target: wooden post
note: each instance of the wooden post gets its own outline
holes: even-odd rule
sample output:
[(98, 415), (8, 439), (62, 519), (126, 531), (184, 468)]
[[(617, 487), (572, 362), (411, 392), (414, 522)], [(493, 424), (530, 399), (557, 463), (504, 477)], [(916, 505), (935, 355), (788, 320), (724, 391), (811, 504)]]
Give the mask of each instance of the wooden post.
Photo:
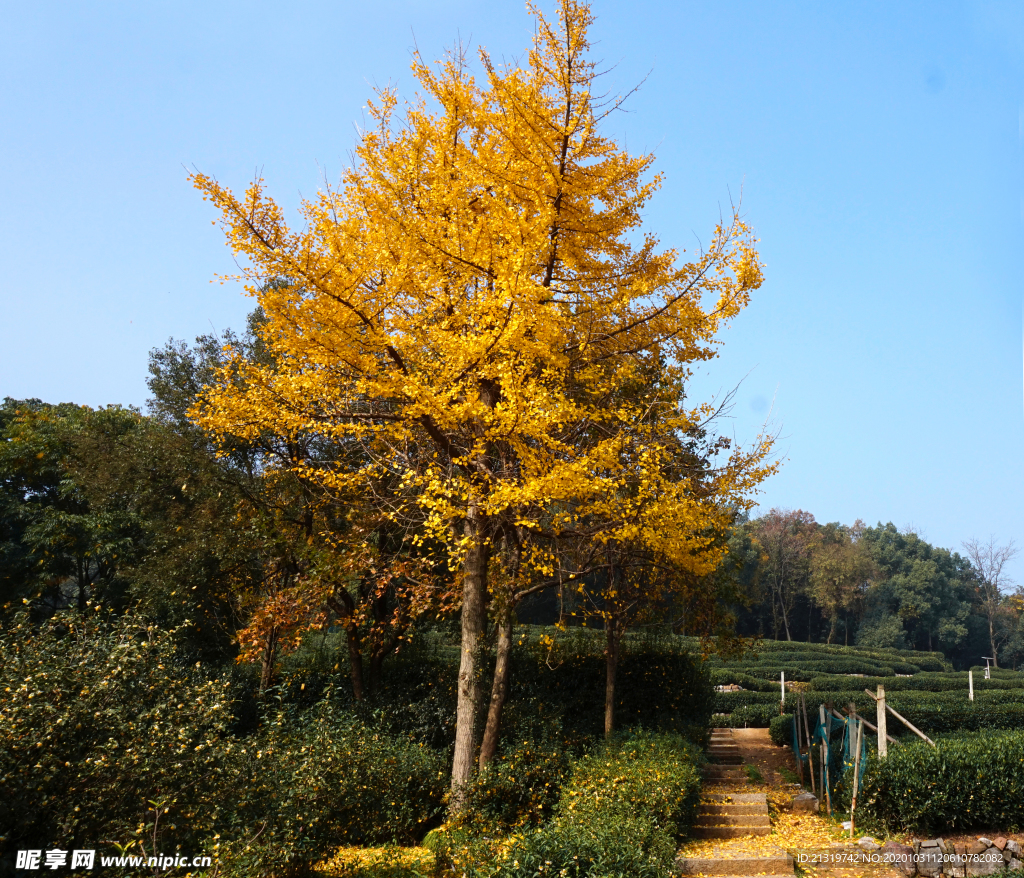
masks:
[(850, 817), (851, 815), (851, 821), (850, 837), (854, 838), (855, 811), (857, 801), (859, 778), (859, 769), (863, 730), (863, 721), (854, 720), (856, 733), (854, 737), (855, 743), (854, 766), (854, 774)]
[[(912, 731), (934, 748), (936, 743), (890, 706), (886, 704), (884, 706), (887, 711), (906, 725)], [(865, 693), (876, 700), (876, 704), (884, 704), (884, 689), (880, 685), (878, 690), (880, 694), (876, 695), (869, 690), (865, 689)], [(884, 720), (884, 715), (880, 714), (880, 717)]]
[[(868, 730), (877, 734), (878, 732), (878, 727), (857, 714), (856, 715), (858, 720), (862, 722)], [(891, 736), (886, 735), (886, 738), (889, 743), (897, 744), (899, 742)], [(841, 715), (835, 714), (837, 718), (842, 719)], [(876, 696), (872, 695), (873, 699)]]
[(883, 685), (878, 685), (877, 689), (876, 706), (878, 745), (878, 753), (879, 759), (883, 759), (887, 757), (887, 744), (888, 738), (886, 726), (886, 714), (885, 691)]
[(780, 682), (780, 689), (781, 693), (780, 700), (780, 715), (784, 715), (785, 691), (785, 678), (784, 671), (781, 671)]
[(804, 727), (804, 736), (807, 744), (808, 758), (808, 766), (811, 782), (812, 792), (816, 792), (815, 778), (813, 767), (813, 755), (812, 757), (813, 745), (810, 735), (808, 718), (807, 714), (805, 696), (801, 693), (799, 701)]
[(973, 673), (974, 671), (970, 670), (968, 671), (969, 697), (970, 701), (974, 701)]
[[(830, 793), (830, 774), (829, 770), (831, 735), (831, 712), (824, 715), (825, 731), (825, 739), (822, 745), (823, 749), (824, 787), (827, 805), (828, 816), (832, 818), (832, 807)], [(822, 706), (822, 713), (824, 713), (824, 706)]]
[(801, 728), (799, 704), (797, 700), (792, 718), (795, 748), (800, 786), (802, 787), (804, 783), (804, 774), (802, 752), (804, 744), (803, 737), (801, 733)]

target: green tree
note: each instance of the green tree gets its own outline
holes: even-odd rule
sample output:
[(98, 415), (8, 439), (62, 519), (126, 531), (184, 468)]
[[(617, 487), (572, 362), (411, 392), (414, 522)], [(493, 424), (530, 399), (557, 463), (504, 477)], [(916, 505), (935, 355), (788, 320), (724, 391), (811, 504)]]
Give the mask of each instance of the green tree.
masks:
[(139, 520), (122, 507), (97, 507), (90, 502), (72, 467), (77, 442), (84, 431), (99, 418), (125, 426), (137, 416), (117, 407), (95, 411), (71, 404), (49, 405), (36, 400), (17, 401), (7, 398), (0, 411), (0, 512), (3, 516), (3, 556), (8, 562), (0, 573), (1, 602), (9, 611), (22, 600), (30, 602), (37, 613), (47, 615), (68, 605), (83, 610), (90, 599), (121, 603), (124, 582), (117, 572), (139, 552), (141, 533)]
[[(810, 597), (830, 623), (827, 643), (831, 644), (836, 636), (841, 615), (846, 614), (847, 618), (856, 613), (875, 570), (870, 557), (860, 539), (864, 529), (862, 522), (858, 521), (852, 528), (832, 522), (818, 528), (810, 544)], [(845, 627), (847, 643), (850, 627), (848, 623)]]
[[(901, 532), (891, 523), (865, 529), (860, 539), (879, 571), (865, 597), (865, 610), (858, 642), (895, 646), (899, 645), (902, 631), (915, 648), (956, 650), (968, 636), (974, 578), (970, 563), (958, 554), (933, 546), (913, 532)], [(884, 630), (890, 642), (877, 641)], [(898, 629), (893, 622), (894, 618), (900, 621)]]
[(763, 551), (761, 564), (762, 580), (768, 590), (774, 638), (779, 639), (780, 627), (787, 640), (792, 640), (791, 617), (798, 598), (806, 593), (810, 574), (811, 541), (818, 526), (810, 513), (776, 508), (753, 522), (753, 533)]

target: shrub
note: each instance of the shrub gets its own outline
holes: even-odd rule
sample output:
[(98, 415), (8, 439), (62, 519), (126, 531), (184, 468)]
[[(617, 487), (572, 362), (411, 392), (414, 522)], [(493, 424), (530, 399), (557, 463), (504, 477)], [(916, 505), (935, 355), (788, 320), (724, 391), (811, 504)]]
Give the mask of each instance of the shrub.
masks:
[[(553, 629), (521, 625), (519, 641), (513, 651), (509, 694), (502, 720), (502, 744), (536, 738), (538, 724), (559, 722), (562, 736), (572, 749), (587, 746), (603, 735), (605, 666), (603, 633), (578, 630), (557, 635), (552, 646), (549, 635)], [(714, 693), (707, 665), (691, 653), (682, 637), (626, 637), (623, 642), (617, 685), (616, 724), (620, 729), (642, 726), (702, 740), (709, 724)], [(360, 711), (390, 732), (410, 736), (438, 750), (453, 745), (459, 651), (422, 636), (390, 660), (381, 689)]]
[(679, 736), (641, 732), (619, 738), (577, 762), (563, 788), (553, 819), (543, 826), (501, 842), (460, 831), (433, 834), (428, 841), (441, 863), (470, 878), (531, 878), (546, 874), (576, 878), (629, 875), (641, 878), (669, 878), (676, 846), (674, 838), (686, 832), (695, 817), (699, 795), (699, 777), (696, 765), (702, 757), (695, 746)]
[(642, 817), (602, 815), (586, 823), (558, 821), (528, 835), (515, 838), (493, 868), (471, 869), (465, 873), (472, 878), (533, 878), (547, 874), (567, 878), (602, 878), (606, 876), (629, 876), (633, 878), (669, 878), (675, 853), (675, 845), (668, 835), (655, 829), (650, 822)]
[[(1024, 728), (1024, 701), (1017, 699), (1015, 692), (992, 692), (976, 693), (974, 702), (969, 701), (965, 693), (902, 692), (888, 699), (894, 708), (920, 729), (928, 733), (934, 733)], [(890, 726), (903, 727), (897, 720), (889, 722)]]
[(923, 742), (891, 747), (885, 760), (872, 756), (869, 761), (859, 802), (865, 813), (890, 831), (909, 831), (927, 833), (966, 831), (996, 826), (1011, 831), (1024, 827), (1024, 731), (965, 736), (937, 741), (934, 749)]
[(711, 681), (715, 686), (732, 684), (739, 685), (750, 691), (777, 692), (779, 688), (779, 683), (777, 679), (773, 682), (765, 678), (755, 677), (738, 669), (710, 667)]
[(773, 703), (765, 704), (742, 705), (734, 708), (730, 713), (718, 715), (713, 718), (713, 722), (716, 727), (729, 728), (767, 728), (773, 718), (779, 715), (779, 704), (776, 699)]
[(150, 800), (161, 804), (161, 850), (200, 848), (200, 840), (213, 834), (209, 799), (215, 798), (224, 766), (222, 741), (232, 719), (226, 683), (205, 679), (199, 666), (183, 666), (174, 648), (181, 629), (166, 631), (136, 616), (112, 617), (97, 609), (84, 614), (62, 613), (36, 627), (22, 615), (0, 635), (0, 691), (6, 693), (0, 705), (0, 771), (4, 792), (0, 802), (0, 840), (8, 849), (24, 846), (90, 847), (101, 839), (139, 840), (138, 828), (154, 818)]
[(230, 874), (257, 875), (317, 859), (341, 844), (414, 840), (441, 813), (448, 768), (446, 756), (413, 741), (370, 726), (326, 699), (309, 711), (279, 710), (263, 717), (263, 728), (243, 738), (229, 733), (237, 721), (228, 698), (237, 679), (207, 680), (198, 666), (184, 666), (175, 647), (180, 631), (166, 631), (137, 616), (112, 617), (96, 612), (61, 615), (37, 627), (21, 617), (0, 638), (0, 770), (5, 792), (0, 802), (0, 835), (6, 848), (22, 846), (89, 847), (104, 839), (151, 844), (156, 807), (160, 807), (159, 850), (210, 851)]
[(686, 834), (695, 819), (698, 805), (700, 782), (697, 766), (702, 757), (696, 746), (678, 736), (638, 732), (626, 738), (614, 741), (595, 754), (581, 759), (575, 766), (568, 782), (563, 788), (556, 813), (560, 821), (585, 822), (602, 814), (643, 814), (658, 829), (674, 837)]
[(467, 794), (465, 806), (451, 825), (457, 828), (468, 828), (479, 834), (504, 834), (546, 822), (553, 815), (560, 791), (571, 769), (571, 754), (555, 734), (544, 735), (540, 740), (526, 740), (515, 744), (477, 776)]
[(278, 711), (259, 736), (230, 746), (230, 789), (215, 818), (221, 835), (220, 860), (231, 874), (260, 875), (319, 860), (341, 845), (368, 845), (392, 842), (408, 843), (421, 837), (433, 820), (441, 818), (449, 768), (444, 756), (422, 744), (374, 729), (326, 699), (306, 713)]
[(330, 859), (318, 865), (315, 874), (337, 878), (431, 878), (435, 873), (433, 853), (423, 848), (398, 847), (393, 845), (376, 848), (341, 848)]
[(777, 746), (792, 746), (792, 732), (793, 714), (784, 714), (772, 718), (769, 725), (771, 742)]
[[(675, 638), (625, 637), (617, 677), (616, 725), (621, 729), (639, 727), (682, 734), (695, 740), (703, 740), (711, 716), (714, 693), (708, 668)], [(571, 739), (598, 738), (603, 734), (603, 712), (606, 665), (603, 653), (604, 640), (600, 633), (575, 630), (549, 648), (525, 630), (523, 642), (513, 653), (510, 705), (515, 709), (515, 702), (529, 703), (538, 715), (560, 719), (564, 734)]]

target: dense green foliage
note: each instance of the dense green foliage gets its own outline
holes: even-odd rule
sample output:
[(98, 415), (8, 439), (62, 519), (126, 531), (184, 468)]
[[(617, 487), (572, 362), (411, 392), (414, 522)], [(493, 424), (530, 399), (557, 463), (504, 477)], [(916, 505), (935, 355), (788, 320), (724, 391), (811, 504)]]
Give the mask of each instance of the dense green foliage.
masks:
[(507, 844), (459, 831), (433, 841), (442, 862), (473, 878), (527, 878), (547, 874), (589, 878), (593, 876), (618, 875), (664, 878), (670, 874), (678, 837), (685, 834), (695, 818), (700, 788), (698, 768), (701, 758), (695, 746), (677, 735), (639, 732), (611, 742), (576, 762), (563, 788), (552, 819), (539, 828), (513, 835)]
[(138, 838), (137, 826), (151, 827), (156, 816), (152, 801), (171, 814), (161, 820), (168, 845), (193, 845), (212, 834), (210, 792), (218, 788), (224, 769), (221, 741), (232, 718), (226, 683), (205, 679), (200, 670), (183, 664), (173, 646), (178, 631), (165, 631), (133, 615), (113, 619), (95, 610), (90, 615), (64, 614), (36, 627), (23, 615), (0, 634), (0, 746), (0, 770), (4, 793), (0, 800), (0, 836), (7, 847), (25, 843), (61, 845), (107, 838)]
[[(997, 655), (1000, 664), (1015, 668), (1024, 662), (1024, 590), (1010, 595), (986, 584), (983, 573), (957, 552), (933, 546), (913, 532), (900, 531), (891, 523), (868, 527), (859, 521), (850, 526), (837, 523), (819, 524), (808, 512), (773, 509), (766, 515), (742, 524), (730, 545), (749, 540), (754, 550), (743, 553), (741, 576), (745, 598), (732, 606), (739, 634), (797, 643), (818, 641), (876, 649), (941, 650), (960, 669), (977, 663), (981, 655)], [(879, 673), (835, 668), (832, 673)], [(895, 673), (910, 673), (896, 666)], [(932, 665), (923, 670), (942, 670)]]
[(961, 736), (939, 740), (935, 749), (922, 742), (890, 749), (886, 760), (870, 759), (859, 801), (864, 813), (887, 829), (936, 834), (996, 827), (1009, 831), (1024, 828), (1024, 731)]
[[(210, 850), (230, 875), (276, 874), (326, 857), (339, 845), (416, 842), (444, 817), (458, 653), (440, 633), (400, 653), (375, 700), (360, 705), (352, 700), (335, 642), (314, 638), (284, 666), (280, 684), (262, 701), (252, 699), (251, 675), (194, 661), (187, 629), (162, 629), (133, 614), (113, 615), (90, 608), (85, 616), (69, 610), (39, 624), (22, 613), (0, 635), (0, 766), (6, 791), (0, 807), (0, 835), (7, 847), (30, 843), (66, 845), (76, 840), (113, 839), (149, 850)], [(621, 814), (631, 801), (644, 805), (648, 838), (643, 856), (690, 824), (696, 794), (698, 749), (676, 737), (641, 732), (587, 758), (600, 733), (601, 705), (589, 702), (603, 674), (596, 638), (577, 637), (550, 645), (524, 630), (499, 758), (476, 781), (460, 824), (475, 835), (541, 828), (585, 791), (621, 769), (602, 801), (602, 810)], [(652, 727), (688, 727), (687, 702), (708, 717), (713, 693), (705, 669), (682, 648), (649, 638), (629, 640), (622, 671), (633, 683), (624, 714)], [(564, 815), (562, 836), (598, 857), (620, 856), (609, 848), (622, 832), (611, 824), (572, 828)], [(550, 832), (530, 843), (552, 844)]]
[(448, 784), (447, 760), (438, 752), (373, 728), (325, 701), (301, 717), (282, 712), (271, 718), (262, 734), (251, 740), (226, 745), (226, 797), (211, 817), (220, 837), (220, 857), (232, 874), (257, 876), (293, 863), (299, 866), (321, 859), (341, 844), (369, 844), (393, 841), (408, 844), (421, 837), (432, 820), (441, 818)]
[(784, 747), (792, 746), (793, 732), (792, 733), (793, 721), (793, 714), (788, 713), (772, 717), (769, 723), (769, 731), (771, 742), (777, 746)]
[(0, 706), (0, 774), (4, 779), (4, 795), (0, 803), (0, 837), (6, 846), (57, 845), (111, 838), (152, 850), (211, 850), (238, 875), (257, 875), (287, 864), (320, 858), (341, 843), (408, 841), (421, 836), (430, 820), (440, 816), (447, 784), (446, 758), (438, 751), (372, 727), (327, 698), (301, 714), (293, 708), (269, 711), (258, 733), (242, 737), (230, 734), (234, 723), (231, 679), (206, 678), (202, 667), (184, 665), (175, 642), (182, 632), (163, 630), (131, 615), (111, 618), (96, 611), (90, 618), (65, 613), (36, 628), (22, 615), (0, 638), (0, 685), (7, 696)]

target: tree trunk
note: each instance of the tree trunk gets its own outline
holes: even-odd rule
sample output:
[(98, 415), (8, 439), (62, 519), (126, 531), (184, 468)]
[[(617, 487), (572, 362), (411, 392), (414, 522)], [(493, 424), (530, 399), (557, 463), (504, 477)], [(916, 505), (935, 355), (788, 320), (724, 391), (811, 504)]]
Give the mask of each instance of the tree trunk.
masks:
[(363, 674), (363, 659), (360, 639), (354, 625), (346, 628), (346, 636), (350, 666), (350, 676), (355, 700), (359, 702), (364, 701), (365, 693)]
[(605, 619), (607, 641), (606, 654), (606, 681), (604, 727), (605, 739), (610, 738), (614, 731), (616, 684), (616, 680), (619, 658), (621, 634), (619, 627), (616, 621), (612, 619)]
[(988, 624), (990, 640), (990, 646), (992, 654), (993, 663), (993, 667), (998, 668), (998, 661), (997, 650), (994, 637), (994, 627), (993, 614), (989, 612), (988, 619)]
[(830, 629), (826, 644), (831, 645), (833, 642), (837, 628), (838, 616), (837, 614), (833, 614), (830, 619)]
[(479, 767), (481, 771), (486, 767), (496, 753), (502, 710), (507, 697), (509, 686), (514, 611), (508, 610), (498, 623), (498, 631), (496, 663), (486, 724), (482, 741), (479, 759)]
[(276, 655), (278, 640), (278, 628), (275, 626), (270, 629), (266, 637), (264, 652), (262, 660), (260, 685), (259, 687), (260, 695), (264, 694), (270, 687), (273, 681), (273, 673), (276, 660)]
[(788, 623), (788, 614), (785, 605), (784, 600), (780, 600), (780, 604), (786, 637), (786, 640), (791, 642), (792, 640)]
[(472, 779), (474, 763), (476, 726), (482, 690), (479, 678), (479, 648), (485, 631), (486, 619), (485, 601), (488, 552), (486, 528), (475, 505), (470, 505), (465, 525), (467, 546), (463, 569), (463, 590), (461, 614), (461, 655), (458, 692), (455, 741), (452, 774), (452, 808), (458, 812), (464, 803), (466, 787)]

